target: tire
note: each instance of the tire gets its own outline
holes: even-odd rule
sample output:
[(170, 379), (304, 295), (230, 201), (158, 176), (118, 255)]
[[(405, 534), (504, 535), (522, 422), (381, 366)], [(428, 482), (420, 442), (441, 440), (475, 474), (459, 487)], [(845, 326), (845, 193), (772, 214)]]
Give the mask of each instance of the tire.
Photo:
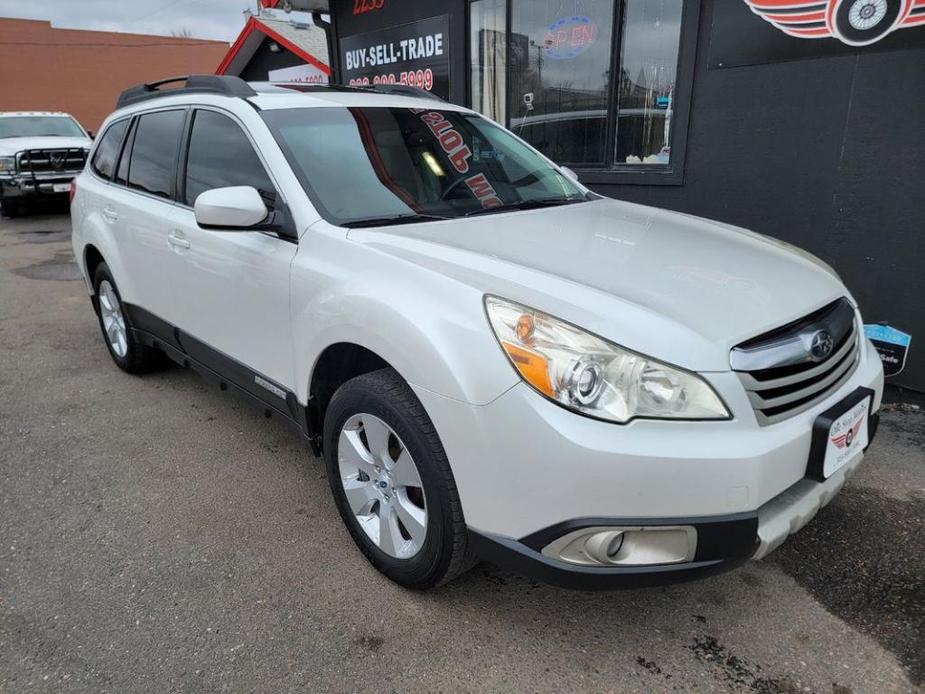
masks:
[[(455, 482), (446, 455), (433, 424), (409, 385), (391, 368), (358, 376), (342, 385), (331, 399), (324, 421), (324, 449), (328, 477), (337, 507), (354, 541), (371, 564), (391, 580), (409, 589), (424, 590), (448, 582), (473, 566), (475, 562), (468, 545), (468, 534)], [(378, 459), (370, 452), (376, 439), (381, 440), (382, 425), (389, 429), (387, 461), (383, 456), (380, 467), (396, 475), (386, 490), (378, 488), (390, 482), (377, 481), (384, 473), (370, 470), (370, 474), (351, 477), (358, 450), (370, 460)], [(402, 537), (391, 543), (380, 531), (390, 509), (394, 509)], [(422, 505), (426, 524), (422, 542), (413, 523), (404, 524), (409, 515), (403, 508), (419, 509)], [(356, 506), (357, 493), (362, 495), (361, 502), (379, 494), (362, 521), (346, 496), (349, 485)], [(420, 493), (414, 483), (401, 487), (408, 476), (405, 454), (409, 454), (420, 481)], [(369, 529), (377, 517), (381, 543), (375, 540)]]
[(893, 28), (902, 9), (902, 0), (841, 0), (835, 10), (833, 21), (835, 34), (844, 42), (851, 45), (866, 45), (879, 40)]
[(10, 199), (4, 199), (0, 204), (2, 207), (2, 215), (11, 219), (21, 216), (22, 212), (21, 201)]
[[(131, 374), (139, 374), (149, 372), (164, 363), (159, 352), (138, 342), (132, 331), (128, 316), (125, 314), (119, 292), (108, 266), (102, 261), (96, 268), (93, 279), (94, 295), (93, 300), (104, 342), (113, 360), (120, 369)], [(113, 313), (117, 314), (116, 323), (121, 319), (121, 328), (113, 331), (118, 334), (120, 339), (112, 340), (108, 331), (113, 330), (112, 325)], [(111, 310), (115, 298), (115, 312)]]

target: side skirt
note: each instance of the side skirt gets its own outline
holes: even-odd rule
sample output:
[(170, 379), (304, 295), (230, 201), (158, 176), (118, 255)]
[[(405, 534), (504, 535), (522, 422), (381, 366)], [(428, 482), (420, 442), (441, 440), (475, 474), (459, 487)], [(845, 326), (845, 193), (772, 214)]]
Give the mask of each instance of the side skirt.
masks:
[(207, 382), (217, 386), (222, 390), (232, 389), (256, 406), (264, 410), (267, 416), (277, 415), (296, 429), (308, 442), (316, 456), (320, 456), (320, 433), (313, 430), (307, 408), (299, 403), (294, 393), (222, 352), (211, 347), (136, 305), (123, 304), (133, 333), (139, 343), (159, 350), (178, 365), (193, 369)]

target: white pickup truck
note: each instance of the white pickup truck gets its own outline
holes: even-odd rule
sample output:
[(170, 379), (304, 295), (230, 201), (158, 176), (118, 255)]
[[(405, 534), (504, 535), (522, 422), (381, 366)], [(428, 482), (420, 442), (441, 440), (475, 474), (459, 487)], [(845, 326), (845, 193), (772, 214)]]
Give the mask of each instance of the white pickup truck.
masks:
[(3, 214), (8, 217), (16, 217), (21, 213), (23, 202), (31, 198), (68, 194), (72, 180), (83, 170), (93, 139), (70, 114), (51, 112), (2, 112), (0, 116), (0, 202)]

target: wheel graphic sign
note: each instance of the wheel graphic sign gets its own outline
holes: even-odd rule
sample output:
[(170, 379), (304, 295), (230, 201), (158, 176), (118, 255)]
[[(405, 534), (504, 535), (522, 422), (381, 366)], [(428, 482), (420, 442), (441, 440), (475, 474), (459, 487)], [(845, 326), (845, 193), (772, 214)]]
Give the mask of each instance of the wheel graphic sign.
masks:
[(787, 35), (804, 39), (817, 39), (834, 38), (849, 46), (864, 46), (876, 43), (895, 30), (925, 25), (925, 0), (811, 0), (744, 0), (753, 12)]

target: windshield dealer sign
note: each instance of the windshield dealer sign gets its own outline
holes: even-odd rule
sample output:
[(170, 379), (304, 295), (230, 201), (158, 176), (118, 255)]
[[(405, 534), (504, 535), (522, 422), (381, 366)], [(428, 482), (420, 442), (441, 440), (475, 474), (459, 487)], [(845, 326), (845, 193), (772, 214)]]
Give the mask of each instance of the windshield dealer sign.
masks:
[(376, 31), (346, 37), (340, 40), (341, 53), (340, 58), (346, 82), (352, 86), (365, 86), (379, 84), (402, 84), (421, 88), (445, 99), (449, 99), (449, 17), (444, 15)]

